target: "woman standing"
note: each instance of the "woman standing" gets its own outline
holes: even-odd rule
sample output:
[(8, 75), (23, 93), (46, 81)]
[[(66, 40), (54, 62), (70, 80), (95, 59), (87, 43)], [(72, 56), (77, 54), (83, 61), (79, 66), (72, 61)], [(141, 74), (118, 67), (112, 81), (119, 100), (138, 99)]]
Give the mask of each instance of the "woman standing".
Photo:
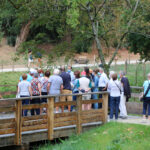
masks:
[[(27, 76), (28, 75), (24, 74), (22, 76), (23, 81), (19, 82), (18, 87), (18, 93), (20, 96), (21, 97), (28, 97), (32, 96), (32, 93), (31, 86), (30, 82), (27, 81)], [(30, 100), (28, 98), (22, 101), (22, 105), (28, 105)], [(24, 110), (23, 112), (23, 116), (27, 116), (28, 110)]]
[[(41, 96), (41, 87), (40, 82), (38, 78), (38, 73), (34, 73), (34, 78), (31, 82), (32, 94), (32, 96)], [(35, 112), (37, 116), (38, 115), (40, 114), (40, 109), (32, 109), (31, 111), (31, 115), (35, 115)], [(30, 103), (33, 104), (40, 104), (40, 98), (35, 98), (37, 99), (32, 99)]]
[[(72, 93), (75, 94), (79, 93), (78, 86), (79, 79), (80, 77), (80, 71), (75, 71), (74, 74), (75, 78), (73, 82), (73, 84)], [(73, 101), (76, 101), (77, 100), (77, 96), (73, 96)], [(71, 106), (71, 111), (72, 111), (74, 106)]]
[(34, 63), (33, 56), (32, 57), (32, 52), (33, 51), (29, 50), (28, 55), (28, 68), (30, 68), (32, 62), (33, 63)]
[[(92, 87), (90, 79), (89, 80), (86, 76), (86, 72), (85, 74), (84, 70), (81, 74), (82, 77), (80, 78), (77, 86), (80, 92), (82, 93), (86, 93), (88, 94), (86, 94), (82, 96), (82, 100), (90, 100), (91, 99), (91, 95), (89, 94), (87, 93), (92, 92), (91, 91), (91, 87)], [(82, 104), (82, 110), (90, 110), (91, 108), (91, 104)]]
[(115, 109), (115, 117), (116, 121), (118, 119), (119, 107), (120, 102), (121, 90), (121, 84), (119, 80), (118, 82), (117, 75), (115, 72), (112, 76), (112, 80), (110, 80), (110, 82), (108, 84), (108, 88), (110, 91), (110, 119), (113, 119), (113, 113)]
[(143, 86), (144, 88), (144, 92), (143, 107), (143, 119), (146, 119), (147, 107), (148, 109), (148, 118), (150, 121), (150, 72), (148, 75), (148, 80), (144, 82)]
[[(48, 85), (48, 81), (50, 76), (50, 72), (48, 71), (46, 71), (44, 75), (45, 76), (41, 78), (41, 93), (44, 97), (44, 95), (48, 95), (48, 89), (47, 91)], [(42, 103), (47, 103), (47, 98), (42, 98)]]
[[(97, 69), (95, 70), (94, 71), (94, 85), (93, 92), (97, 92), (100, 90), (98, 88), (99, 78), (98, 74), (99, 70)], [(98, 98), (98, 94), (93, 94), (93, 99), (97, 100)], [(98, 109), (98, 103), (94, 103), (94, 109)]]

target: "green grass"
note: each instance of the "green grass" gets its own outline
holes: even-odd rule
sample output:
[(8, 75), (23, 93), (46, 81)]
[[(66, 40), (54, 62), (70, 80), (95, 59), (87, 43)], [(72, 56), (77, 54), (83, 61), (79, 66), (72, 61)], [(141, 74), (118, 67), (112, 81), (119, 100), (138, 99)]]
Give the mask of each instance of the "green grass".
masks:
[(38, 150), (150, 150), (150, 127), (141, 125), (125, 124), (112, 122), (100, 127), (99, 127), (80, 135), (81, 136), (73, 136), (67, 140), (61, 142), (61, 144), (51, 145), (50, 143), (39, 147)]
[[(17, 87), (16, 87), (19, 81), (19, 77), (24, 73), (22, 72), (6, 72), (8, 73), (3, 72), (5, 73), (0, 73), (0, 85), (16, 85), (14, 86), (4, 87), (0, 87), (0, 92), (16, 91)], [(8, 96), (4, 96), (4, 98), (11, 98), (16, 96), (14, 95), (6, 95)]]

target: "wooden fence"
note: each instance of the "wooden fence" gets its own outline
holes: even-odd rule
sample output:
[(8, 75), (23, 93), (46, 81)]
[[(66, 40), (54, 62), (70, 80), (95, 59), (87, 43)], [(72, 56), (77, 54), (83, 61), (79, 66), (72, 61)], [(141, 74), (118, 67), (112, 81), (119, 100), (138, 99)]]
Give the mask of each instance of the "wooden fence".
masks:
[[(4, 146), (13, 145), (20, 145), (25, 142), (26, 143), (27, 143), (40, 140), (51, 140), (55, 138), (59, 138), (65, 136), (69, 134), (69, 127), (71, 126), (75, 126), (76, 128), (76, 133), (78, 134), (82, 133), (84, 123), (85, 124), (92, 123), (96, 123), (100, 122), (105, 123), (107, 122), (108, 108), (108, 93), (106, 92), (100, 92), (91, 94), (102, 94), (104, 98), (97, 100), (82, 100), (82, 96), (85, 94), (73, 94), (77, 96), (77, 101), (65, 102), (54, 102), (55, 97), (58, 97), (58, 95), (45, 96), (39, 97), (32, 97), (32, 99), (39, 98), (47, 98), (48, 102), (44, 104), (36, 104), (22, 105), (22, 100), (27, 99), (25, 98), (4, 99), (0, 100), (1, 101), (6, 101), (10, 100), (15, 102), (15, 106), (4, 107), (0, 107), (0, 113), (4, 112), (7, 113), (11, 112), (15, 113), (14, 118), (0, 119), (0, 147)], [(26, 110), (37, 109), (39, 108), (45, 108), (47, 109), (47, 113), (38, 115), (30, 116), (22, 116), (22, 110)], [(73, 112), (54, 113), (55, 107), (67, 106), (69, 105), (74, 105), (75, 107), (75, 111)], [(98, 109), (82, 110), (82, 104), (92, 104), (95, 103), (102, 103), (102, 108)], [(34, 136), (34, 138), (30, 137), (30, 131), (39, 133), (42, 129), (46, 129), (46, 137), (43, 138), (41, 134), (37, 136)], [(61, 128), (66, 126), (66, 130), (61, 133), (60, 131), (56, 134), (53, 130), (57, 128)], [(28, 138), (24, 138), (24, 134), (28, 134)], [(65, 95), (59, 95), (60, 97)]]

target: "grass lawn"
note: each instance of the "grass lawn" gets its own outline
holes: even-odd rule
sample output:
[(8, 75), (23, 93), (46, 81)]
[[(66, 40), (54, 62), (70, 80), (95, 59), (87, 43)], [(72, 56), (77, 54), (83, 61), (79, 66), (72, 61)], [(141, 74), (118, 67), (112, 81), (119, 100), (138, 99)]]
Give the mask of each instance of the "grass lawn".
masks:
[[(5, 73), (0, 73), (0, 85), (15, 85), (16, 86), (2, 87), (0, 86), (0, 92), (1, 92), (13, 91), (11, 92), (16, 91), (17, 88), (16, 87), (18, 83), (19, 79), (19, 77), (24, 73), (22, 72), (5, 72), (7, 73), (3, 72)], [(15, 95), (10, 95), (8, 96), (3, 96), (7, 98), (11, 97), (15, 97)]]
[(112, 123), (107, 123), (107, 124), (89, 131), (79, 136), (73, 136), (68, 139), (70, 140), (61, 141), (61, 144), (51, 145), (50, 143), (39, 147), (38, 150), (150, 150), (150, 126), (127, 124), (118, 123), (114, 122), (110, 122)]

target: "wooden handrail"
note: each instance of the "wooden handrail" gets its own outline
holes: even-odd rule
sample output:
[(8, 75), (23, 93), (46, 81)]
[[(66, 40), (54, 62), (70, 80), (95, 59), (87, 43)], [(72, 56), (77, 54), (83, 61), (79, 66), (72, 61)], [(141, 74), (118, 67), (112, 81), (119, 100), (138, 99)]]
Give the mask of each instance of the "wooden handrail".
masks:
[(66, 96), (80, 96), (90, 94), (88, 95), (99, 94), (107, 94), (110, 92), (105, 91), (103, 92), (94, 92), (86, 93), (72, 94), (58, 94), (60, 95), (56, 94), (58, 95), (53, 95), (39, 96), (26, 97), (14, 98), (0, 99), (0, 101), (11, 101), (9, 100), (14, 101), (21, 100), (30, 99), (45, 98), (59, 97)]

